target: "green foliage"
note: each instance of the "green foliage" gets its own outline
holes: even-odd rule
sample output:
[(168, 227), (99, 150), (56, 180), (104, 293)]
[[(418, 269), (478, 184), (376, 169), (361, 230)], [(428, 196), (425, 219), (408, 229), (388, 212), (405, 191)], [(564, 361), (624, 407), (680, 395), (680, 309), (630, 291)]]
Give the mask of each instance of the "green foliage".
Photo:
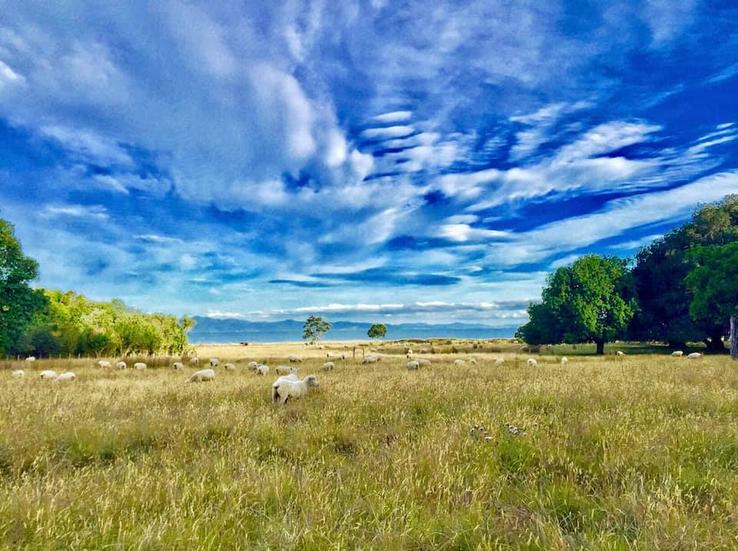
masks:
[(595, 342), (598, 346), (598, 354), (603, 352), (604, 343), (612, 340), (622, 334), (630, 321), (636, 308), (630, 276), (625, 261), (614, 257), (604, 257), (597, 255), (589, 255), (581, 258), (570, 266), (560, 268), (550, 275), (542, 295), (542, 303), (529, 306), (530, 321), (518, 330), (517, 336), (530, 344), (541, 344)]
[(303, 339), (312, 344), (318, 341), (323, 335), (325, 333), (331, 329), (331, 323), (318, 316), (310, 316), (306, 321), (303, 328)]
[(708, 332), (717, 326), (727, 330), (730, 316), (738, 315), (738, 242), (722, 245), (717, 245), (693, 248), (689, 256), (695, 265), (690, 271), (686, 279), (686, 284), (693, 297), (690, 306), (690, 313), (697, 326)]
[(44, 307), (44, 299), (43, 295), (29, 286), (27, 283), (38, 276), (38, 266), (36, 262), (23, 254), (20, 243), (15, 236), (13, 226), (0, 218), (0, 354), (17, 353), (21, 351), (24, 333), (37, 311)]
[(369, 329), (367, 333), (368, 337), (374, 339), (380, 339), (385, 337), (387, 333), (387, 329), (386, 325), (382, 324), (372, 324)]

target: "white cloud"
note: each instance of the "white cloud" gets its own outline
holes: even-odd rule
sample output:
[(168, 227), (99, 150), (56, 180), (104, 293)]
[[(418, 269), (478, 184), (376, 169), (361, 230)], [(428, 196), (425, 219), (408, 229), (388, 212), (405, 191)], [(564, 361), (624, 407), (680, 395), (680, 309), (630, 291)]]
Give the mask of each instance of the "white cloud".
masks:
[(413, 114), (412, 111), (408, 111), (394, 111), (381, 114), (374, 117), (373, 116), (373, 120), (382, 123), (387, 123), (402, 122), (411, 119)]
[(77, 218), (82, 218), (92, 220), (107, 220), (109, 216), (105, 207), (98, 205), (81, 205), (67, 204), (65, 205), (47, 205), (42, 212), (42, 216), (49, 217), (54, 217), (63, 216)]
[(362, 133), (363, 137), (372, 139), (377, 138), (396, 138), (409, 135), (413, 133), (415, 129), (411, 126), (401, 125), (395, 125), (395, 126), (371, 128), (365, 129)]

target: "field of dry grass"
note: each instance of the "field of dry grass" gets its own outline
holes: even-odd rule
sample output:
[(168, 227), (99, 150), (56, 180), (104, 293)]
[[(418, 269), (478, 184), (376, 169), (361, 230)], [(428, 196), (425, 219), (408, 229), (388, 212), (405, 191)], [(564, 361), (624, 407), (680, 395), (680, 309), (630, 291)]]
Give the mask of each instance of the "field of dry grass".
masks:
[[(319, 369), (325, 354), (344, 350), (345, 343), (326, 343), (323, 350), (297, 344), (199, 347), (200, 356), (237, 360), (237, 371), (219, 371), (213, 383), (185, 384), (192, 367), (176, 373), (162, 364), (144, 371), (101, 371), (88, 360), (38, 360), (22, 380), (11, 379), (9, 370), (0, 370), (0, 545), (6, 548), (111, 549), (438, 549), (735, 549), (738, 542), (738, 371), (727, 357), (708, 357), (695, 361), (656, 354), (600, 357), (570, 355), (570, 365), (562, 367), (554, 349), (531, 368), (509, 345), (439, 344), (429, 356), (433, 364), (416, 372), (406, 371), (402, 345), (385, 345), (383, 362), (368, 366), (349, 359), (325, 374)], [(300, 374), (317, 373), (321, 387), (303, 399), (278, 408), (269, 402), (273, 376), (259, 377), (245, 367), (250, 358), (277, 366), (292, 352), (305, 356)], [(77, 381), (58, 383), (38, 379), (38, 370), (49, 367), (76, 370)], [(456, 357), (477, 358), (477, 365), (452, 366)], [(493, 346), (504, 350), (505, 364), (495, 367)]]

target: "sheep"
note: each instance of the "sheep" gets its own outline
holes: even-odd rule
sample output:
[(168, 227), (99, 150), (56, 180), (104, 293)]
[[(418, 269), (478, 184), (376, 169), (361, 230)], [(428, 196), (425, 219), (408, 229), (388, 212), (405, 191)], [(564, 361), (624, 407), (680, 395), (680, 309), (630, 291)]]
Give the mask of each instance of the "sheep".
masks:
[(76, 374), (73, 372), (64, 372), (54, 379), (56, 381), (54, 382), (59, 382), (72, 381), (76, 379)]
[(125, 361), (117, 361), (115, 365), (116, 369), (127, 369), (127, 365)]
[(333, 370), (335, 366), (334, 362), (325, 362), (321, 367), (324, 371)]
[(56, 379), (58, 376), (57, 372), (53, 370), (44, 370), (40, 372), (40, 377), (43, 379)]
[(184, 369), (184, 366), (182, 362), (175, 362), (172, 364), (172, 368), (176, 370), (179, 370)]
[(147, 364), (142, 362), (136, 362), (133, 367), (135, 368), (133, 369), (142, 370), (147, 369)]
[(24, 377), (25, 376), (25, 372), (22, 370), (19, 369), (17, 370), (12, 371), (11, 376), (14, 378), (19, 379)]
[(280, 375), (287, 375), (293, 373), (294, 373), (298, 370), (296, 368), (291, 366), (280, 365), (275, 368), (276, 373)]
[(25, 358), (25, 361), (31, 363), (36, 361), (36, 357), (34, 356), (29, 356)]
[(297, 399), (307, 394), (310, 388), (318, 387), (319, 383), (316, 375), (308, 375), (303, 380), (299, 380), (296, 376), (291, 375), (286, 377), (279, 377), (272, 386), (272, 400), (274, 403), (285, 404), (289, 398)]
[(101, 368), (111, 368), (112, 366), (111, 362), (106, 360), (99, 360), (97, 363), (98, 367)]
[(533, 366), (537, 366), (538, 364), (537, 360), (533, 358), (528, 358), (527, 361), (527, 365), (533, 367)]
[(250, 361), (248, 364), (248, 368), (252, 370), (253, 370), (259, 365), (258, 362), (254, 361)]
[(256, 374), (259, 375), (265, 375), (269, 373), (269, 368), (268, 366), (263, 364), (259, 364), (255, 369)]
[(431, 364), (431, 360), (422, 358), (415, 359), (418, 363), (420, 367), (424, 367), (432, 365)]
[(380, 361), (381, 359), (380, 357), (376, 355), (371, 354), (366, 356), (365, 356), (363, 360), (362, 359), (362, 364), (367, 364), (376, 363)]
[(458, 366), (463, 366), (466, 364), (465, 360), (461, 359), (456, 359), (455, 361), (454, 359), (453, 365)]
[(219, 365), (219, 361), (218, 358), (210, 358), (209, 363), (209, 364), (211, 368), (216, 367)]
[(470, 364), (475, 365), (477, 364), (477, 362), (476, 358), (471, 358), (468, 360)]
[(289, 355), (288, 357), (288, 361), (291, 363), (300, 363), (303, 361), (301, 357), (296, 355)]
[(224, 367), (225, 370), (235, 370), (236, 368), (235, 364), (231, 363), (225, 363), (223, 367)]
[(189, 379), (189, 382), (208, 382), (214, 380), (215, 376), (215, 370), (207, 368), (207, 369), (200, 370), (192, 374)]
[(418, 361), (414, 360), (413, 360), (406, 362), (406, 368), (409, 370), (415, 370), (419, 369), (420, 365)]
[(189, 363), (195, 365), (199, 365), (199, 357), (195, 356), (189, 360)]
[(690, 359), (698, 359), (702, 358), (703, 354), (698, 352), (695, 352), (688, 354), (687, 358)]
[(567, 357), (563, 355), (560, 361), (560, 362), (562, 366), (566, 366), (567, 365), (569, 361)]
[(677, 351), (672, 352), (671, 356), (676, 357), (682, 357), (684, 353), (680, 350), (675, 350)]
[(618, 350), (617, 352), (616, 350), (616, 355), (619, 356), (625, 356), (625, 353), (622, 351)]
[(504, 358), (496, 358), (494, 363), (495, 363), (496, 366), (498, 366), (504, 363)]

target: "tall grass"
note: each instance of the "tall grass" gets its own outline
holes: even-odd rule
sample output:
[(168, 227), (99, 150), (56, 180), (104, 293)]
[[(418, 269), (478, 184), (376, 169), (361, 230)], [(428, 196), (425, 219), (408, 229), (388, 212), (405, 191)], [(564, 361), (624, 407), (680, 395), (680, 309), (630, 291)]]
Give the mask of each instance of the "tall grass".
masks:
[[(525, 357), (508, 356), (505, 365), (494, 367), (492, 357), (479, 354), (480, 364), (452, 367), (453, 356), (433, 356), (433, 366), (409, 373), (401, 356), (372, 366), (338, 362), (334, 372), (319, 373), (320, 357), (308, 358), (299, 371), (319, 374), (321, 387), (301, 400), (279, 408), (270, 404), (269, 391), (273, 377), (262, 378), (247, 371), (243, 356), (235, 372), (220, 371), (213, 383), (184, 384), (190, 370), (101, 371), (85, 360), (39, 361), (23, 380), (12, 380), (6, 370), (0, 374), (0, 541), (6, 548), (113, 549), (404, 549), (578, 549), (733, 549), (738, 545), (738, 372), (727, 357), (710, 357), (697, 361), (654, 355), (574, 359), (564, 369), (554, 357), (542, 357), (537, 368), (525, 366)], [(36, 378), (37, 369), (74, 367), (79, 379), (60, 385)], [(261, 360), (284, 351), (261, 347)], [(506, 425), (517, 426), (523, 433), (513, 435)]]

